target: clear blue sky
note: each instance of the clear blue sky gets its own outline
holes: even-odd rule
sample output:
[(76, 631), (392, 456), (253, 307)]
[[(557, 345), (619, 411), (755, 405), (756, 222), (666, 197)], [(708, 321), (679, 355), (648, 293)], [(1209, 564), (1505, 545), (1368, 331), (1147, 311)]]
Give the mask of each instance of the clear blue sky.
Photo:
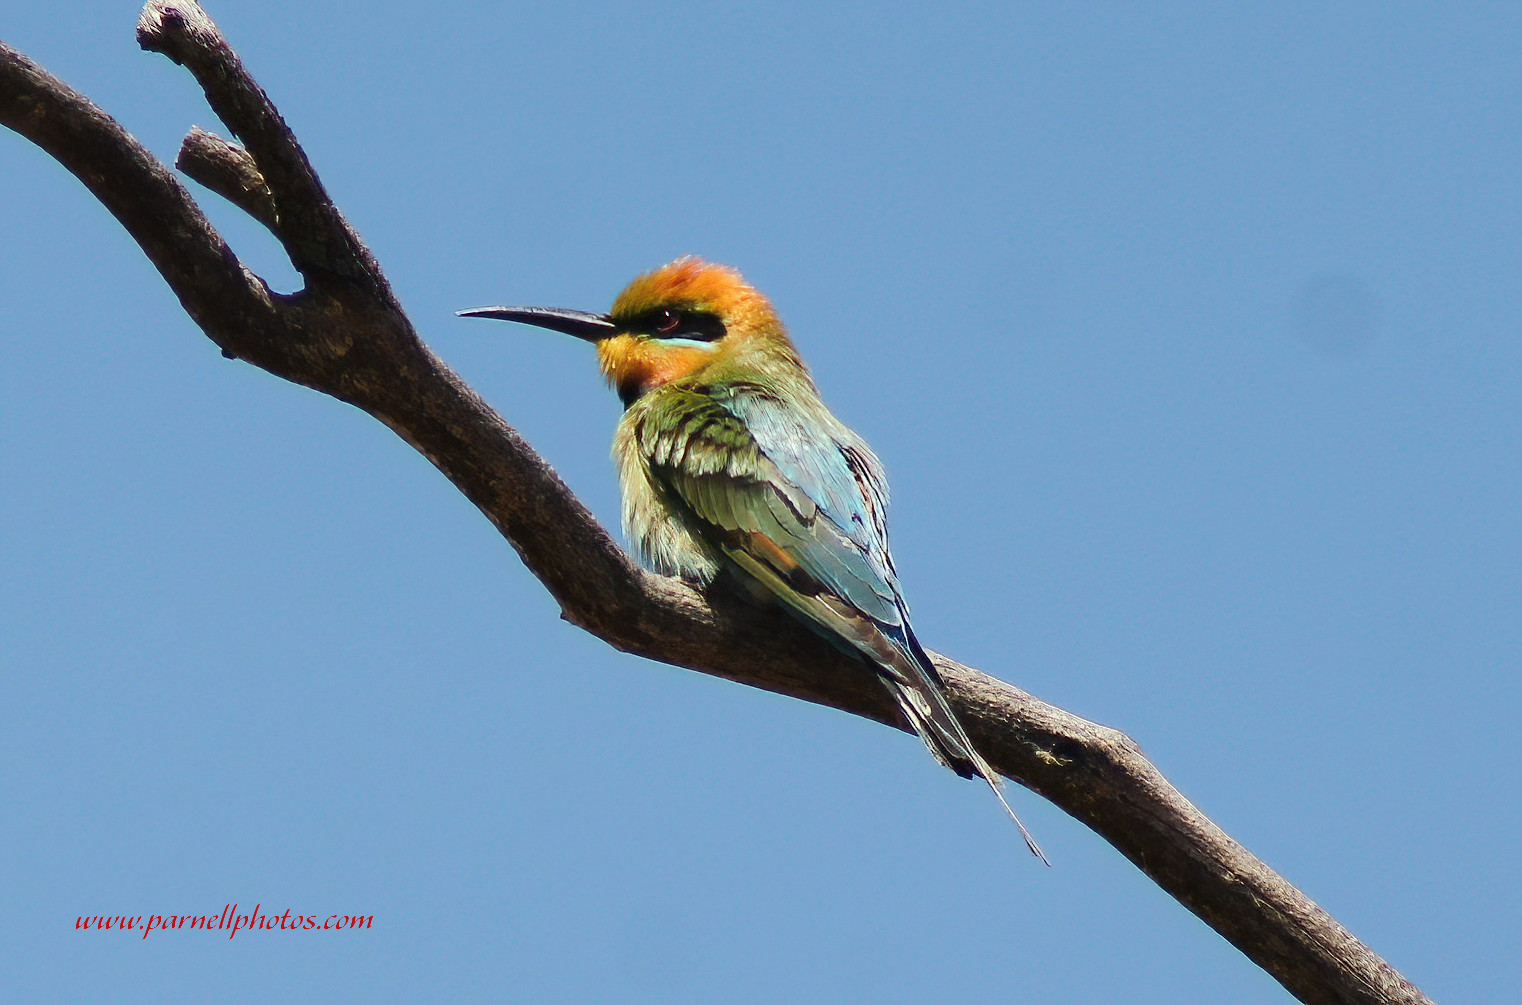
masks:
[[(1511, 4), (1016, 5), (505, 5), (214, 2), (212, 12), (303, 140), (331, 192), (378, 255), (424, 337), (540, 449), (604, 520), (617, 520), (608, 441), (619, 410), (580, 343), (451, 317), (456, 308), (503, 301), (602, 309), (635, 273), (690, 251), (738, 266), (777, 301), (832, 405), (887, 461), (897, 562), (926, 643), (1131, 735), (1203, 809), (1441, 1002), (1507, 1002), (1522, 941), (1518, 830), (1522, 640), (1522, 186), (1522, 10)], [(7, 1000), (782, 1001), (1285, 1002), (1285, 992), (1086, 830), (1024, 791), (1014, 797), (1056, 865), (1034, 864), (985, 792), (938, 769), (913, 738), (842, 714), (621, 655), (570, 627), (489, 524), (413, 451), (360, 412), (217, 355), (124, 234), (77, 182), (22, 140), (0, 133), (0, 589), (1, 981)], [(54, 0), (9, 7), (0, 34), (102, 103), (166, 160), (189, 124), (216, 125), (185, 71), (136, 49), (133, 4)], [(230, 901), (270, 913), (374, 915), (369, 932), (85, 934), (78, 914), (218, 913)], [(271, 239), (208, 194), (200, 194), (236, 249), (279, 288), (294, 282)]]

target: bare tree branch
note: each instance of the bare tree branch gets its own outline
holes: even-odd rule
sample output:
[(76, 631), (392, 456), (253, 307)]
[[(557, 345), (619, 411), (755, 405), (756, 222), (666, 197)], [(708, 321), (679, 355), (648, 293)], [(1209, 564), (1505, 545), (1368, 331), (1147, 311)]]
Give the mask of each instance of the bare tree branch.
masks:
[[(142, 247), (198, 326), (226, 353), (362, 408), (420, 451), (488, 516), (562, 607), (562, 617), (622, 650), (818, 703), (907, 730), (890, 698), (860, 662), (844, 657), (778, 610), (760, 609), (719, 586), (706, 592), (639, 569), (530, 446), (420, 341), (373, 258), (333, 204), (291, 131), (195, 0), (152, 0), (137, 29), (140, 44), (188, 67), (205, 90), (208, 102), (245, 149), (198, 130), (188, 136), (179, 161), (186, 172), (271, 228), (307, 281), (303, 292), (277, 296), (237, 260), (176, 178), (109, 116), (22, 55), (0, 43), (0, 122), (46, 150), (90, 189)], [(1170, 785), (1127, 736), (1055, 708), (981, 672), (935, 657), (976, 743), (994, 767), (1049, 799), (1088, 826), (1305, 1003), (1427, 1003), (1425, 996), (1303, 894), (1225, 834)]]
[(268, 291), (238, 261), (176, 178), (112, 118), (21, 54), (6, 47), (0, 50), (0, 112), (6, 125), (35, 142), (84, 183), (137, 242), (177, 296), (191, 318), (205, 330), (218, 330), (238, 341), (249, 327), (271, 317)]
[(192, 127), (184, 139), (174, 166), (184, 174), (220, 195), (278, 235), (277, 213), (273, 197), (265, 180), (251, 156), (242, 148), (198, 127)]
[(144, 49), (157, 52), (186, 67), (201, 85), (212, 110), (244, 144), (265, 179), (275, 205), (275, 232), (301, 275), (311, 284), (333, 277), (359, 280), (400, 310), (377, 263), (331, 201), (298, 142), (265, 93), (250, 76), (209, 17), (193, 0), (182, 3), (150, 2), (144, 7), (137, 29), (137, 40)]

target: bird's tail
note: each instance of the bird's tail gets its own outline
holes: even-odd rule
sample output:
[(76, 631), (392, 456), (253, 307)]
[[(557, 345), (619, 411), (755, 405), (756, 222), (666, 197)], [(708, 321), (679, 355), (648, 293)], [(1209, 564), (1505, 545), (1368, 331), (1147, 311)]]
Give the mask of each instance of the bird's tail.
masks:
[(1049, 866), (1049, 860), (1008, 802), (1003, 791), (1002, 780), (976, 749), (949, 702), (941, 677), (911, 631), (908, 636), (908, 666), (888, 668), (882, 679), (927, 747), (939, 762), (963, 777), (984, 779), (1017, 828), (1031, 852)]

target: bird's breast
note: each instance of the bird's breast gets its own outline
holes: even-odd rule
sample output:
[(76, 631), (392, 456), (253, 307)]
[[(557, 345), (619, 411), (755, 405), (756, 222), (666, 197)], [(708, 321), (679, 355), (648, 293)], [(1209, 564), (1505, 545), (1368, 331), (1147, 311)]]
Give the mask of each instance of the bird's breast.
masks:
[(626, 537), (644, 564), (655, 571), (701, 584), (710, 582), (719, 569), (719, 556), (707, 542), (688, 525), (689, 517), (672, 506), (655, 481), (648, 445), (650, 430), (643, 427), (652, 421), (647, 398), (633, 403), (620, 422), (615, 435), (613, 454), (618, 470), (622, 499), (622, 521)]

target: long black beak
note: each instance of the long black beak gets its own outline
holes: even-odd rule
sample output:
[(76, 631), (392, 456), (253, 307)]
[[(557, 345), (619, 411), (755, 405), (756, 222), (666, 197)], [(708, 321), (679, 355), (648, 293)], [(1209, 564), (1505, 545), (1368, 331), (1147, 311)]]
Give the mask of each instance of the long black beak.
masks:
[(618, 329), (608, 316), (567, 309), (532, 307), (516, 307), (494, 306), (457, 311), (457, 315), (463, 317), (481, 317), (528, 324), (557, 331), (591, 342), (596, 342), (614, 335)]

